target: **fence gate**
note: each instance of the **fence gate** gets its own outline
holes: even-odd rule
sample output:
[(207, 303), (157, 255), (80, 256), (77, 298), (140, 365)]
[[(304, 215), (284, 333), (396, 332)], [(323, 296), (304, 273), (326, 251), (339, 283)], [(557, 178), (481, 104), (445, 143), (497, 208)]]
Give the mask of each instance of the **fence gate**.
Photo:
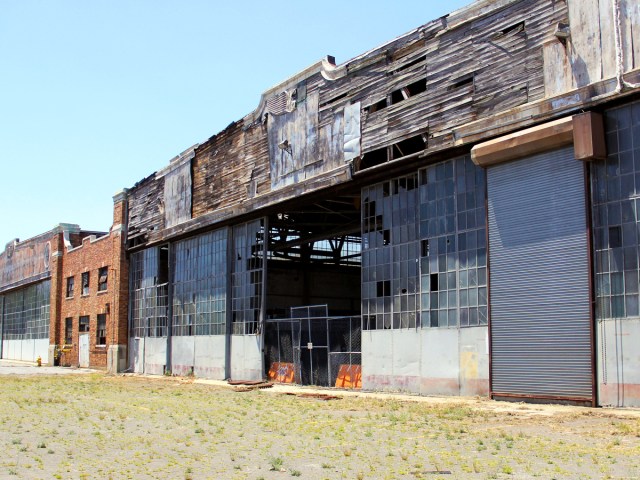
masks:
[(361, 348), (361, 317), (328, 317), (326, 306), (293, 307), (289, 318), (268, 320), (265, 335), (265, 364), (268, 370), (268, 378), (278, 382), (331, 387), (360, 388)]

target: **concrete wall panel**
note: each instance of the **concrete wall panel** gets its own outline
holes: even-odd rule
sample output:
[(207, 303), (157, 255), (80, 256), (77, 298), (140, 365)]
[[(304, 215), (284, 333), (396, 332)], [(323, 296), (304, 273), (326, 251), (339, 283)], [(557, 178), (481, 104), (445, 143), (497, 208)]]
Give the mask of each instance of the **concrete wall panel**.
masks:
[(362, 380), (364, 389), (391, 391), (398, 391), (415, 393), (419, 392), (420, 378), (420, 348), (421, 336), (420, 331), (412, 330), (382, 330), (378, 331), (364, 331), (362, 337), (362, 359), (363, 371)]
[(214, 336), (198, 336), (194, 337), (195, 356), (194, 372), (197, 377), (211, 378), (221, 380), (225, 379), (225, 355), (226, 339), (224, 335), (218, 335)]
[(181, 375), (187, 375), (194, 372), (195, 356), (194, 347), (195, 345), (194, 336), (177, 336), (171, 338), (171, 370), (172, 374)]
[(631, 318), (600, 321), (596, 328), (597, 342), (598, 402), (600, 406), (629, 407), (640, 407), (640, 357), (638, 353), (638, 338), (640, 338), (640, 318)]
[(3, 358), (7, 359), (20, 360), (22, 355), (21, 350), (22, 352), (22, 348), (21, 340), (3, 340)]
[(363, 389), (396, 391), (429, 395), (488, 395), (489, 389), (488, 377), (489, 365), (488, 358), (487, 327), (474, 327), (462, 329), (375, 330), (363, 332), (362, 341)]
[(459, 354), (460, 376), (460, 395), (467, 396), (487, 396), (489, 393), (489, 379), (488, 328), (485, 326), (459, 329), (459, 340), (460, 350)]
[(145, 338), (131, 338), (129, 341), (129, 363), (131, 370), (135, 373), (144, 373), (144, 358)]
[(263, 379), (262, 364), (262, 355), (260, 345), (260, 337), (256, 335), (232, 335), (231, 344), (231, 378), (235, 380), (259, 380)]
[(460, 395), (459, 370), (460, 366), (459, 357), (459, 329), (423, 329), (422, 355), (422, 363), (423, 367), (421, 373), (422, 377), (420, 393), (426, 395)]
[(393, 372), (392, 368), (393, 356), (391, 336), (393, 332), (389, 330), (376, 331), (370, 330), (362, 332), (362, 385), (364, 390), (370, 390), (385, 389), (388, 385)]
[(167, 339), (163, 337), (158, 338), (150, 337), (145, 338), (144, 353), (144, 374), (163, 375), (166, 363), (167, 343)]
[(34, 344), (34, 362), (40, 355), (43, 366), (48, 363), (49, 351), (49, 338), (39, 339), (33, 340)]

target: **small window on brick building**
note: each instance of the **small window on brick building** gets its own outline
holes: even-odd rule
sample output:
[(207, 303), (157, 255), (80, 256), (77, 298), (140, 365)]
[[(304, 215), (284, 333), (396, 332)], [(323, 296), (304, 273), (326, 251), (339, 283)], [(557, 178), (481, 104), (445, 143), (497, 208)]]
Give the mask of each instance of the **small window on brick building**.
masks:
[(107, 289), (108, 281), (108, 267), (101, 267), (98, 271), (98, 290), (99, 292), (108, 290)]
[(65, 345), (71, 345), (73, 337), (72, 338), (73, 330), (73, 318), (69, 317), (65, 319)]
[(97, 319), (96, 343), (98, 345), (106, 345), (106, 314), (97, 314)]
[(79, 332), (89, 332), (89, 316), (80, 316), (79, 319)]
[(73, 297), (74, 293), (74, 278), (74, 276), (67, 277), (66, 290), (66, 297), (69, 298)]
[(90, 280), (89, 272), (83, 272), (81, 277), (82, 283), (82, 295), (89, 295), (89, 278)]

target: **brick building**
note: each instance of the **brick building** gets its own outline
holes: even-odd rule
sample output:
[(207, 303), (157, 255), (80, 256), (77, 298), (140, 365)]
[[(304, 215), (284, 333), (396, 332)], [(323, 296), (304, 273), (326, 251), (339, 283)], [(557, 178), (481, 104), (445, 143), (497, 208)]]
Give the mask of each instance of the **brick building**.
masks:
[(35, 362), (38, 358), (52, 366), (58, 360), (61, 365), (78, 365), (107, 369), (114, 372), (125, 368), (127, 333), (128, 272), (123, 250), (123, 227), (126, 214), (126, 191), (115, 195), (112, 227), (108, 233), (87, 231), (74, 224), (60, 224), (49, 231), (24, 241), (14, 240), (6, 245), (5, 251), (0, 253), (0, 358)]
[(80, 243), (71, 245), (64, 251), (59, 289), (60, 309), (52, 319), (49, 359), (53, 358), (56, 348), (61, 352), (59, 361), (60, 365), (99, 368), (106, 368), (113, 372), (124, 369), (126, 355), (127, 327), (128, 269), (123, 253), (122, 231), (126, 212), (124, 192), (120, 192), (114, 198), (113, 224), (109, 232), (98, 235), (84, 236)]

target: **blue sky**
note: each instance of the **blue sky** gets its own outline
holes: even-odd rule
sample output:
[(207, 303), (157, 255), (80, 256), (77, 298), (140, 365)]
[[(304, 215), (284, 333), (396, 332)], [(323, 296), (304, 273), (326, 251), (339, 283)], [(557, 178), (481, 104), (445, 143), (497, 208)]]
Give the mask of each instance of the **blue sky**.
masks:
[(431, 20), (466, 5), (470, 0), (433, 1), (326, 1), (297, 4), (280, 0), (233, 2), (204, 1), (126, 0), (0, 0), (0, 211), (0, 252), (12, 238), (27, 239), (63, 222), (80, 224), (83, 229), (107, 230), (111, 223), (113, 194), (165, 166), (171, 158), (193, 144), (203, 141), (256, 108), (262, 92), (329, 54), (340, 64)]

